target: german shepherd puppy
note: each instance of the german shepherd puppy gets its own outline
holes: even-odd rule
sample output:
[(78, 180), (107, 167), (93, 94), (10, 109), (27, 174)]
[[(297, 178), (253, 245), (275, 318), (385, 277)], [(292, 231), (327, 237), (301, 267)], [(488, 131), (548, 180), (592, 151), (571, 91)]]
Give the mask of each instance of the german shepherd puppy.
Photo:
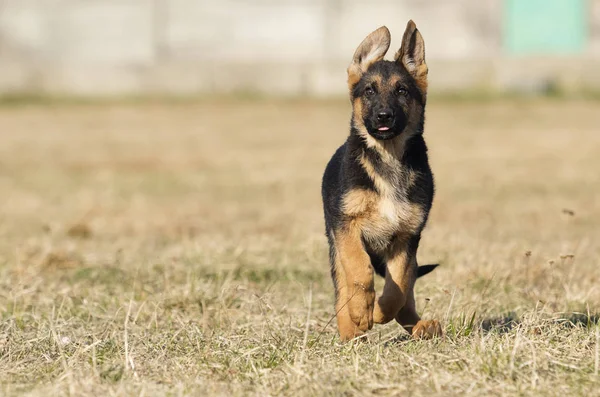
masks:
[[(428, 163), (427, 149), (423, 136), (428, 67), (425, 62), (424, 40), (411, 19), (407, 25), (400, 48), (392, 61), (382, 60), (390, 45), (390, 32), (384, 25), (366, 37), (357, 49), (348, 70), (348, 84), (353, 108), (350, 133), (346, 141), (335, 153), (327, 165), (322, 182), (322, 193), (327, 237), (329, 242), (331, 271), (336, 293), (336, 314), (339, 333), (342, 340), (347, 341), (363, 334), (376, 323), (386, 323), (394, 319), (416, 338), (429, 338), (442, 334), (439, 322), (421, 320), (416, 310), (413, 290), (417, 278), (432, 271), (437, 265), (417, 266), (416, 256), (421, 234), (427, 220), (434, 194), (433, 176)], [(375, 300), (373, 272), (385, 278), (385, 285), (381, 296)]]

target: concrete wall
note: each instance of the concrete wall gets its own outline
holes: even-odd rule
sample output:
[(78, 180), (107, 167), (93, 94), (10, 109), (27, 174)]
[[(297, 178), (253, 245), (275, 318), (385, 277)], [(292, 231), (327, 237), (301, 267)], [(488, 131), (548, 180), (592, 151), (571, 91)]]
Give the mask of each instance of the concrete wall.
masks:
[(591, 38), (587, 51), (577, 57), (536, 59), (508, 57), (502, 47), (502, 0), (139, 0), (0, 0), (0, 93), (42, 93), (76, 95), (170, 94), (224, 93), (242, 91), (284, 94), (338, 95), (346, 93), (345, 70), (356, 47), (369, 32), (384, 24), (392, 30), (392, 52), (398, 47), (407, 19), (414, 19), (425, 38), (432, 91), (475, 89), (537, 88), (552, 79), (569, 87), (600, 87), (600, 0), (590, 0)]

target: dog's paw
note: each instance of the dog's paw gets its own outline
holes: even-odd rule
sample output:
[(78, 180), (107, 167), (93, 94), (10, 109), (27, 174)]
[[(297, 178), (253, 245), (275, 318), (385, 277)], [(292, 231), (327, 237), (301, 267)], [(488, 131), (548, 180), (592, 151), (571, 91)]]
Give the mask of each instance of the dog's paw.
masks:
[(349, 314), (352, 321), (355, 324), (358, 331), (365, 332), (371, 329), (373, 325), (373, 313), (375, 297), (375, 291), (371, 289), (361, 289), (357, 291), (348, 303)]
[(443, 334), (441, 326), (438, 320), (419, 320), (412, 330), (412, 337), (415, 339), (431, 339), (435, 337), (441, 337)]

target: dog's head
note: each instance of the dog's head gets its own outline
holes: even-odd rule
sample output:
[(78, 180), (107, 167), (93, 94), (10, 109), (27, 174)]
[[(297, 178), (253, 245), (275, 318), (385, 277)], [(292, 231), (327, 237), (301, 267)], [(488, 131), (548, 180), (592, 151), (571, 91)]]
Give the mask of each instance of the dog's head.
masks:
[(405, 131), (411, 134), (420, 129), (418, 124), (422, 122), (427, 91), (427, 76), (428, 70), (425, 60), (424, 40), (411, 19), (407, 25), (402, 41), (401, 47), (395, 55), (394, 61), (387, 61), (383, 59), (390, 45), (390, 32), (384, 25), (366, 37), (357, 49), (348, 70), (348, 82), (353, 108), (353, 124), (361, 133), (366, 134), (378, 140), (387, 140), (399, 136)]

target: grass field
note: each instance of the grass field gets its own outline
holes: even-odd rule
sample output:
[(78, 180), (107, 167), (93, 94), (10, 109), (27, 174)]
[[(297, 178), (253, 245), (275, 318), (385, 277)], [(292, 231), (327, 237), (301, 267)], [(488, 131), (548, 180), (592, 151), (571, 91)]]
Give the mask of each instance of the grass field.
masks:
[(443, 266), (417, 283), (417, 306), (424, 317), (442, 320), (445, 338), (431, 341), (411, 341), (396, 323), (374, 327), (365, 343), (340, 344), (337, 337), (320, 199), (320, 178), (327, 160), (347, 134), (349, 104), (345, 102), (263, 101), (220, 101), (216, 103), (26, 104), (0, 106), (0, 394), (41, 396), (272, 395), (306, 396), (321, 395), (541, 395), (600, 395), (598, 314), (600, 305), (600, 103), (591, 101), (523, 100), (450, 103), (431, 101), (425, 131), (438, 190), (419, 254), (420, 264), (440, 262)]

